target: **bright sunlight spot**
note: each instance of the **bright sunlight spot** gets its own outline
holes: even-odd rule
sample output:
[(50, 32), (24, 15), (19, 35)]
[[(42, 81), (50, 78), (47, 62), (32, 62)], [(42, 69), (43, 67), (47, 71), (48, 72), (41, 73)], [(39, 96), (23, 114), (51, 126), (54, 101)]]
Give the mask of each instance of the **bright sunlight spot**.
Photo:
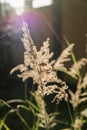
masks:
[(37, 8), (47, 6), (51, 5), (53, 2), (53, 0), (33, 0), (32, 6), (33, 8)]
[(12, 7), (14, 8), (17, 14), (21, 14), (22, 13), (24, 9), (23, 10), (24, 6), (24, 0), (1, 0), (1, 3), (7, 3)]

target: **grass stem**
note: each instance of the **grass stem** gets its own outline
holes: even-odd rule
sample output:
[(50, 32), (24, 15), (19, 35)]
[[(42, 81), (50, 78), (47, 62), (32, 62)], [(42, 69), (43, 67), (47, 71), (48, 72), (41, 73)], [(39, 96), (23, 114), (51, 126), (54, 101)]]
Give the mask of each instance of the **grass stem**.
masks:
[(68, 109), (71, 121), (72, 126), (74, 124), (72, 115), (69, 104), (70, 103), (66, 102), (67, 104)]

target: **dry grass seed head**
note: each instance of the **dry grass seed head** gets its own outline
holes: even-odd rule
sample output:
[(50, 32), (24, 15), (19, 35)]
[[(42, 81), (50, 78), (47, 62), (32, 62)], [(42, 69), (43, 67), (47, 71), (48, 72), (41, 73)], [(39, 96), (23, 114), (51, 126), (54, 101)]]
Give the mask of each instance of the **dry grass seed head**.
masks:
[(76, 78), (78, 78), (78, 72), (81, 68), (87, 64), (87, 58), (83, 58), (81, 59), (72, 65), (72, 66), (69, 71), (69, 74)]
[(61, 54), (58, 58), (54, 65), (54, 69), (57, 70), (61, 70), (59, 71), (64, 70), (62, 71), (66, 70), (68, 69), (64, 66), (64, 62), (70, 61), (72, 59), (68, 57), (71, 55), (73, 47), (74, 47), (74, 44), (70, 44), (67, 48), (63, 50)]
[[(43, 41), (43, 45), (40, 49), (40, 51), (37, 51), (37, 49), (33, 42), (32, 37), (31, 39), (30, 33), (28, 27), (29, 26), (25, 23), (23, 23), (23, 27), (22, 28), (23, 32), (23, 36), (22, 40), (24, 47), (24, 64), (21, 65), (21, 64), (15, 67), (11, 70), (11, 74), (16, 71), (19, 70), (20, 70), (20, 74), (18, 74), (18, 77), (23, 79), (22, 80), (24, 81), (31, 77), (32, 77), (35, 83), (38, 83), (38, 87), (42, 94), (42, 95), (50, 93), (51, 94), (52, 92), (57, 94), (56, 95), (54, 99), (55, 100), (57, 100), (57, 102), (61, 100), (64, 98), (66, 99), (67, 96), (66, 91), (67, 87), (65, 83), (63, 81), (59, 82), (61, 81), (57, 78), (56, 72), (54, 70), (53, 65), (55, 61), (52, 61), (50, 62), (51, 57), (52, 59), (53, 53), (50, 53), (50, 50), (49, 45), (50, 47), (49, 41), (49, 37), (44, 43)], [(72, 44), (65, 50), (59, 59), (60, 59), (61, 63), (63, 63), (62, 60), (65, 61), (70, 60), (67, 58), (71, 51), (73, 47), (73, 44)], [(55, 85), (46, 87), (48, 86), (45, 85), (49, 82), (55, 82), (61, 84), (63, 84), (61, 88), (60, 88), (57, 86), (55, 90)], [(48, 87), (50, 91), (48, 92)], [(58, 63), (58, 60), (57, 61)]]

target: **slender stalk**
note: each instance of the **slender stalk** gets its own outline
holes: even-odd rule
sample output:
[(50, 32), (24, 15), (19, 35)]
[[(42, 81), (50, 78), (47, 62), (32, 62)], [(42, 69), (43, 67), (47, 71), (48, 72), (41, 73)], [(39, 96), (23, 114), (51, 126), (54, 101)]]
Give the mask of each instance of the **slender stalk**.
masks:
[(25, 81), (24, 86), (24, 90), (25, 88), (24, 93), (24, 99), (27, 100), (27, 81)]
[[(18, 116), (20, 120), (21, 120), (28, 130), (31, 130), (29, 126), (22, 116), (17, 112), (16, 113)], [(24, 126), (24, 130), (27, 130), (25, 128)]]
[(69, 125), (69, 123), (61, 121), (62, 120), (57, 120), (57, 122), (62, 124), (65, 125)]
[[(28, 94), (27, 96), (28, 88), (28, 84), (27, 79), (24, 84), (24, 97), (25, 101), (29, 101), (28, 100), (31, 102), (32, 100), (32, 96), (31, 94), (29, 100), (28, 98)], [(24, 130), (27, 130), (25, 129), (29, 127), (28, 124), (26, 124), (29, 119), (30, 115), (29, 117), (30, 114), (28, 112), (28, 116), (25, 110), (24, 115), (24, 116), (26, 120), (26, 122), (24, 121), (25, 126), (28, 126), (25, 128), (24, 126)], [(32, 90), (33, 92), (34, 85), (32, 86)], [(26, 103), (25, 105), (27, 106), (27, 102)], [(31, 107), (30, 105), (29, 107)], [(21, 119), (22, 119), (22, 118), (21, 117)]]
[[(27, 79), (24, 84), (24, 99), (26, 102), (27, 98)], [(29, 127), (28, 126), (27, 122), (23, 119), (19, 113), (17, 113), (17, 114), (21, 120), (24, 124), (25, 126), (24, 125), (24, 130), (27, 130), (25, 129)], [(24, 112), (24, 116), (26, 120), (27, 119), (27, 115), (25, 110)], [(24, 104), (27, 105), (27, 104), (28, 103)]]
[[(7, 118), (10, 114), (15, 112), (15, 110), (13, 109), (8, 111), (0, 122), (0, 130), (2, 130), (2, 128), (7, 126), (6, 124), (5, 126), (5, 122)], [(8, 128), (9, 127), (7, 127), (7, 128)], [(10, 129), (9, 128), (9, 130), (10, 130)]]
[(68, 109), (71, 121), (72, 126), (74, 123), (73, 119), (70, 108), (68, 101), (67, 103), (66, 101)]
[(5, 130), (11, 130), (6, 124), (2, 125), (4, 126)]

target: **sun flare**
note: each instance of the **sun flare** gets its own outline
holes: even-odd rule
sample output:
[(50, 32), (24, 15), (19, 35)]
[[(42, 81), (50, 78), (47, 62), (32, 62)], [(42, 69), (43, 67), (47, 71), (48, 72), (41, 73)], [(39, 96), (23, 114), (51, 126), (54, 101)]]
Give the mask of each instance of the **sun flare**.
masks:
[(1, 0), (2, 3), (7, 3), (12, 7), (14, 8), (17, 14), (21, 14), (23, 12), (24, 6), (24, 0)]

